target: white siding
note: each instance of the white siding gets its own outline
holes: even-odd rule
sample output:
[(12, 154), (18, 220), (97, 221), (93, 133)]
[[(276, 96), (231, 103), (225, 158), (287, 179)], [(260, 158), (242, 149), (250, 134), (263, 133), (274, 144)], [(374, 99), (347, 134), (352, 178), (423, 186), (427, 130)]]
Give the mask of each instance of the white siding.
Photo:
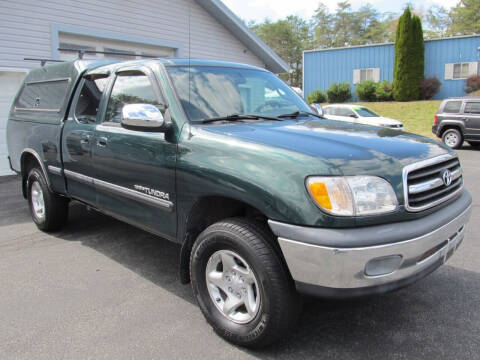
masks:
[[(0, 24), (0, 67), (37, 67), (39, 63), (22, 61), (24, 57), (52, 58), (51, 25), (67, 25), (96, 31), (122, 34), (179, 44), (181, 57), (207, 58), (240, 62), (264, 67), (262, 61), (248, 50), (237, 38), (193, 0), (71, 0), (2, 0), (0, 4), (0, 13), (2, 17)], [(189, 28), (191, 33), (189, 47)]]

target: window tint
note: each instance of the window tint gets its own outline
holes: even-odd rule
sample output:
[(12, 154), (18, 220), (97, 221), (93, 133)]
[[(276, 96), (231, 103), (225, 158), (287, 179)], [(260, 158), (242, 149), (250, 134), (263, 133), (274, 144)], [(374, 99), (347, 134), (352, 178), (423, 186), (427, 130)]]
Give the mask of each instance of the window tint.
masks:
[(46, 81), (42, 82), (26, 83), (23, 88), (15, 106), (19, 110), (25, 109), (32, 110), (44, 110), (59, 111), (63, 105), (66, 97), (69, 84), (68, 78), (64, 80)]
[(464, 112), (467, 113), (480, 114), (480, 102), (467, 102), (465, 106), (465, 108)]
[(97, 117), (99, 107), (101, 98), (105, 88), (108, 78), (103, 78), (94, 80), (90, 79), (85, 79), (75, 109), (75, 116), (78, 120), (82, 121), (95, 122)]
[(128, 75), (120, 75), (116, 78), (110, 97), (105, 118), (105, 122), (113, 122), (120, 123), (123, 106), (127, 104), (134, 104), (138, 103), (145, 104), (160, 105), (149, 79), (145, 74), (138, 72), (133, 73), (128, 73)]
[(462, 103), (462, 101), (448, 101), (445, 105), (443, 111), (443, 112), (448, 113), (458, 113), (460, 110)]

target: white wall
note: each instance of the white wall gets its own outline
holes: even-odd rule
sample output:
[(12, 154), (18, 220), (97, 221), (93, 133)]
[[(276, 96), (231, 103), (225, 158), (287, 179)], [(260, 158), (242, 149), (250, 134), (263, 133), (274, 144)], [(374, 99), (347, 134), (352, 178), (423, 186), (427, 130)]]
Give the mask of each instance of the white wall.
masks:
[(116, 33), (174, 43), (180, 47), (180, 55), (186, 58), (189, 54), (189, 27), (191, 36), (190, 57), (196, 57), (241, 62), (264, 67), (263, 62), (254, 55), (222, 25), (193, 0), (41, 0), (1, 0), (0, 5), (0, 50), (0, 67), (17, 67), (28, 68), (37, 67), (39, 63), (23, 61), (23, 57), (36, 57), (49, 58), (53, 57), (51, 24), (72, 26), (102, 33)]

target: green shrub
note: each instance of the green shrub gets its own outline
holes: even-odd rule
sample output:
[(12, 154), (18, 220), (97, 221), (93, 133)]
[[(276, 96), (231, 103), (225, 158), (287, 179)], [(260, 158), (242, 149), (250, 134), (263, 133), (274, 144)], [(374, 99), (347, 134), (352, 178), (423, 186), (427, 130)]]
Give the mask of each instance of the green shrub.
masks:
[(350, 99), (352, 95), (350, 89), (350, 84), (346, 82), (341, 82), (343, 83), (332, 83), (328, 90), (327, 91), (328, 102), (331, 103), (341, 103), (345, 102)]
[(307, 100), (308, 104), (317, 103), (326, 103), (327, 101), (327, 97), (324, 91), (323, 91), (319, 89), (313, 91), (308, 95)]
[(466, 79), (466, 87), (465, 92), (467, 93), (471, 93), (480, 90), (480, 75), (472, 75)]
[(393, 99), (393, 84), (386, 80), (385, 81), (375, 84), (377, 85), (375, 94), (378, 101), (392, 101)]
[(361, 82), (357, 84), (356, 89), (356, 93), (359, 99), (363, 101), (376, 101), (377, 99), (376, 93), (377, 85), (374, 81), (368, 80)]

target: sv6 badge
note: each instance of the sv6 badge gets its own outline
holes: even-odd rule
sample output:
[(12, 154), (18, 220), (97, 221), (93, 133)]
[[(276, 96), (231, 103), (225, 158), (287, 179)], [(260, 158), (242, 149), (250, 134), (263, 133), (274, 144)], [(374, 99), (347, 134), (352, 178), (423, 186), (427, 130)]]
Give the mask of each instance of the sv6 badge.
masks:
[(169, 200), (169, 194), (161, 191), (143, 186), (139, 185), (134, 185), (135, 190), (139, 191), (148, 195), (154, 196), (165, 200)]

